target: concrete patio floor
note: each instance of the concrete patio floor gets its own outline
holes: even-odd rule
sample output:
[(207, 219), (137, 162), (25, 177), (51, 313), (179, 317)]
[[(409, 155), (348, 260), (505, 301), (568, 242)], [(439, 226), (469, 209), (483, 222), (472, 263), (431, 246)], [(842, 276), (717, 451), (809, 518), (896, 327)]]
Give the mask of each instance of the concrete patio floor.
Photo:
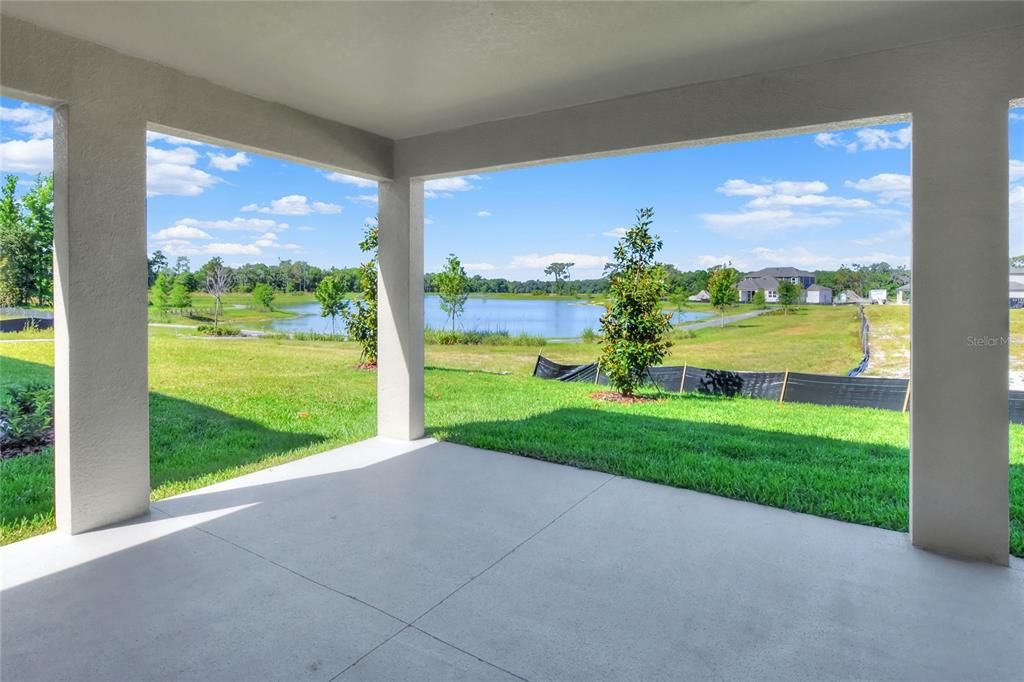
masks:
[(407, 444), (378, 438), (158, 502), (143, 520), (73, 537), (51, 533), (0, 549), (3, 588), (0, 651), (2, 680), (293, 679), (349, 680), (738, 678), (757, 679), (1017, 679), (1024, 669), (1024, 563), (1012, 559), (1010, 569), (958, 561), (912, 549), (904, 534), (853, 525), (527, 459), (428, 440)]

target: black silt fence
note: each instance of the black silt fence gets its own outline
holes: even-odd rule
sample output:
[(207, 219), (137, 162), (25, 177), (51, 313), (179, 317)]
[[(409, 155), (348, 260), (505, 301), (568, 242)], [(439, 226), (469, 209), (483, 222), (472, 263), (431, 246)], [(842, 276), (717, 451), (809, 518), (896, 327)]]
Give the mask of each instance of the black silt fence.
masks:
[(862, 360), (857, 366), (848, 373), (848, 377), (857, 377), (867, 370), (870, 359), (870, 324), (866, 316), (863, 305), (859, 305), (858, 310), (858, 314), (860, 322), (860, 328), (859, 333), (862, 350)]
[(754, 397), (778, 400), (781, 394), (785, 374), (781, 372), (750, 372), (708, 369), (688, 366), (682, 392), (695, 392), (713, 395)]
[(909, 382), (905, 379), (836, 376), (796, 373), (790, 372), (786, 384), (784, 402), (807, 403), (822, 405), (861, 407), (901, 411), (907, 408)]

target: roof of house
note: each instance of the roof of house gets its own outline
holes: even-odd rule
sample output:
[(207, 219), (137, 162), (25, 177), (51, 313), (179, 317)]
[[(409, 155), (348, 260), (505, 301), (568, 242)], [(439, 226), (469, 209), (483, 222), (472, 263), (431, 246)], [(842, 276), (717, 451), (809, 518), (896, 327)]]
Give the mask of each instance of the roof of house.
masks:
[(816, 283), (807, 287), (807, 291), (827, 291), (831, 293), (833, 291), (829, 288)]
[(1019, 282), (1009, 281), (1009, 291), (1024, 291), (1024, 284), (1018, 283)]
[(738, 285), (738, 289), (742, 291), (776, 290), (779, 284), (778, 280), (773, 277), (767, 276), (746, 276)]
[(1024, 267), (1011, 267), (1009, 271), (1010, 275), (1024, 275)]
[(702, 290), (698, 292), (698, 293), (688, 297), (688, 300), (693, 301), (705, 300), (710, 299), (710, 295), (706, 290)]
[(768, 267), (755, 272), (748, 273), (747, 277), (757, 278), (758, 277), (788, 278), (797, 277), (814, 277), (814, 273), (792, 267)]

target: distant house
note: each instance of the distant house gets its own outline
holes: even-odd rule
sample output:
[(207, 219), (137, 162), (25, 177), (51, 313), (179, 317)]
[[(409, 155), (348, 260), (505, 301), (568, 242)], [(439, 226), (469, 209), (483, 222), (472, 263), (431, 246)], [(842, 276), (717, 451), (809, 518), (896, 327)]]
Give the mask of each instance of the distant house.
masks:
[(766, 303), (774, 303), (778, 302), (778, 290), (779, 282), (776, 278), (769, 276), (750, 276), (748, 275), (741, 280), (737, 286), (738, 292), (738, 300), (742, 303), (748, 303), (752, 302), (755, 294), (759, 291), (764, 291)]
[(910, 296), (911, 288), (909, 283), (901, 286), (897, 289), (897, 298), (896, 303), (899, 305), (908, 304), (910, 301)]
[(805, 294), (805, 300), (807, 304), (815, 304), (830, 305), (833, 301), (833, 291), (829, 288), (815, 283), (807, 287)]
[(773, 278), (778, 281), (789, 281), (795, 284), (799, 284), (805, 291), (816, 282), (815, 273), (792, 267), (768, 267), (755, 272), (746, 273), (746, 278)]
[(702, 290), (694, 295), (688, 297), (687, 301), (694, 302), (706, 302), (710, 301), (710, 295), (706, 290)]
[(1011, 280), (1009, 283), (1009, 308), (1024, 308), (1024, 284)]
[(868, 298), (871, 304), (886, 304), (888, 300), (888, 291), (885, 289), (870, 289)]

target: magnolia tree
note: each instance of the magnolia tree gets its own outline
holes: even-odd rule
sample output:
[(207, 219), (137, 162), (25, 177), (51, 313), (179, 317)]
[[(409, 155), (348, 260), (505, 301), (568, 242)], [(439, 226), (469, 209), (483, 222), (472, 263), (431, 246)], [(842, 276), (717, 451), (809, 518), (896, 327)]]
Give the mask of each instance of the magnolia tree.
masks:
[(378, 226), (376, 220), (365, 224), (364, 239), (359, 243), (360, 250), (370, 256), (369, 260), (360, 265), (358, 279), (363, 299), (354, 301), (341, 314), (346, 321), (348, 337), (361, 345), (361, 364), (366, 367), (375, 367), (377, 363), (378, 272)]
[(610, 300), (601, 319), (602, 337), (601, 372), (607, 376), (612, 386), (624, 396), (632, 396), (645, 380), (650, 367), (659, 364), (664, 358), (671, 344), (668, 338), (671, 315), (663, 313), (661, 300), (666, 294), (666, 281), (664, 267), (654, 260), (664, 242), (650, 232), (654, 212), (652, 208), (638, 209), (636, 223), (614, 247), (613, 260), (608, 269), (609, 275)]

